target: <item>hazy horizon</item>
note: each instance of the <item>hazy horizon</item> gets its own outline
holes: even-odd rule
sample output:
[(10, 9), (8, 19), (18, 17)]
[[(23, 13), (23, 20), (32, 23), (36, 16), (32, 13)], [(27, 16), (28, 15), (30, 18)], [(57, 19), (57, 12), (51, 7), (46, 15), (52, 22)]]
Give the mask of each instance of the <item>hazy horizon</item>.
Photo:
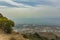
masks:
[(16, 22), (14, 23), (20, 23), (18, 24), (23, 23), (33, 23), (40, 24), (38, 23), (45, 24), (52, 24), (59, 25), (60, 23), (60, 0), (0, 0), (0, 13), (1, 13), (5, 16), (14, 21)]

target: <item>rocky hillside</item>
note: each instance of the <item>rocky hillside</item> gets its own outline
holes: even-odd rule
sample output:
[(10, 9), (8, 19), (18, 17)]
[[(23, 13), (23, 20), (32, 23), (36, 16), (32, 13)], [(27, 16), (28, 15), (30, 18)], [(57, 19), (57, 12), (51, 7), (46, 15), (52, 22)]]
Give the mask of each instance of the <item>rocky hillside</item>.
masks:
[[(36, 33), (38, 32), (32, 33), (21, 33), (13, 31), (12, 32), (11, 34), (6, 34), (8, 33), (2, 32), (0, 29), (0, 40), (60, 40), (60, 36), (58, 36), (58, 33), (56, 33), (44, 32)], [(59, 35), (60, 35), (60, 34), (59, 33)]]
[(25, 33), (22, 34), (24, 38), (26, 38), (30, 40), (60, 40), (60, 37), (57, 35), (53, 33), (48, 32), (44, 32), (36, 33), (38, 32), (34, 33), (27, 33), (23, 34)]
[[(57, 36), (57, 34), (60, 35), (59, 33), (54, 33), (42, 32), (34, 32), (35, 30), (32, 32), (28, 31), (27, 30), (25, 34), (25, 32), (21, 33), (14, 31), (13, 26), (14, 28), (15, 23), (11, 20), (6, 17), (4, 17), (0, 12), (0, 40), (60, 40), (60, 36)], [(27, 27), (28, 27), (28, 26), (27, 25)], [(33, 28), (34, 28), (34, 27), (33, 26)], [(40, 28), (39, 27), (39, 29), (40, 29)], [(45, 29), (45, 28), (44, 27), (44, 29)], [(31, 31), (32, 31), (32, 30), (31, 29)]]

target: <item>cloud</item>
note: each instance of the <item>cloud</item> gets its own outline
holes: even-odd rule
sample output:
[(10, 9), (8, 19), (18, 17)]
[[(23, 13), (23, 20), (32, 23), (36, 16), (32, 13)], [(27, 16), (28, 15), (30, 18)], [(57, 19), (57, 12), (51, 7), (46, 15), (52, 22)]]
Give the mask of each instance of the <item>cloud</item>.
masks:
[(4, 1), (0, 1), (0, 6), (4, 6), (11, 7), (16, 7), (18, 6), (12, 5)]
[[(60, 0), (0, 0), (0, 5), (6, 6), (11, 7), (34, 7), (38, 5), (45, 5), (49, 6), (60, 7)], [(2, 1), (3, 1), (3, 2), (2, 3)], [(5, 5), (3, 5), (3, 4), (4, 4)], [(8, 5), (9, 3), (9, 6)]]
[[(14, 0), (16, 1), (12, 0), (0, 0), (0, 13), (2, 13), (2, 14), (10, 19), (16, 20), (15, 19), (17, 20), (22, 18), (38, 18), (38, 19), (41, 18), (60, 18), (60, 8), (59, 10), (60, 6), (60, 1), (58, 0)], [(20, 20), (17, 22), (21, 21), (22, 20)], [(17, 18), (18, 18), (19, 19), (17, 19)], [(23, 22), (24, 21), (22, 21), (22, 22)], [(37, 19), (36, 19), (36, 20), (37, 20)]]
[[(29, 6), (29, 5), (25, 5), (22, 3), (22, 5), (20, 3), (18, 3), (11, 0), (0, 0), (0, 4), (1, 4), (1, 3), (3, 1), (3, 2), (6, 2), (6, 3), (2, 3), (2, 4), (6, 4), (6, 6), (5, 5), (0, 5), (0, 12), (2, 12), (5, 15), (9, 17), (12, 18), (12, 17), (17, 17), (18, 18), (19, 17), (20, 18), (60, 17), (60, 11), (59, 11), (60, 9), (57, 8), (57, 7), (54, 7), (54, 6), (49, 6), (49, 5), (42, 5), (42, 4), (41, 5), (40, 4), (35, 6), (31, 6), (31, 5)], [(54, 3), (56, 6), (57, 6), (57, 4), (60, 3), (58, 2), (59, 0), (57, 1), (57, 0), (48, 0), (48, 2), (51, 2)], [(9, 8), (7, 5), (10, 4), (10, 6), (14, 5), (13, 8)], [(34, 0), (30, 2), (36, 2), (36, 0), (35, 1)], [(22, 8), (18, 8), (14, 6), (17, 6)], [(23, 1), (29, 2), (28, 0), (26, 1), (26, 0)], [(22, 6), (26, 7), (26, 8), (23, 8)], [(42, 0), (40, 0), (41, 2)], [(6, 4), (7, 2), (8, 4)], [(45, 2), (44, 0), (43, 1)], [(47, 0), (46, 1), (47, 1)], [(57, 1), (57, 2), (56, 1)], [(55, 4), (56, 3), (56, 4)], [(59, 4), (60, 5), (60, 4)], [(6, 7), (6, 8), (5, 8)], [(12, 15), (11, 15), (12, 14)]]
[(4, 16), (6, 16), (13, 19), (16, 18), (51, 18), (60, 17), (60, 13), (59, 9), (58, 9), (55, 7), (48, 6), (44, 5), (41, 5), (36, 7), (30, 8), (5, 8), (0, 10), (0, 12), (4, 14)]
[(15, 2), (25, 4), (32, 6), (43, 5), (52, 5), (52, 3), (50, 1), (46, 0), (12, 0)]
[(53, 6), (56, 7), (60, 7), (60, 0), (12, 0), (15, 2), (25, 4), (32, 6), (43, 5)]
[[(0, 0), (0, 5), (3, 5), (3, 6), (5, 5), (5, 6), (11, 6), (12, 7), (15, 6), (15, 7), (32, 7), (21, 3), (17, 3), (11, 0)], [(4, 5), (3, 4), (4, 4)], [(9, 4), (9, 5), (8, 5)]]
[[(46, 19), (46, 21), (44, 19), (43, 20), (39, 20), (40, 18), (60, 18), (60, 9), (59, 9), (60, 8), (59, 6), (60, 6), (60, 1), (59, 0), (19, 0), (19, 1), (16, 0), (16, 1), (13, 1), (13, 0), (0, 0), (0, 13), (2, 13), (4, 16), (8, 17), (10, 19), (14, 20), (16, 23), (24, 23), (24, 22), (26, 23), (26, 22), (35, 23), (37, 22), (37, 23), (41, 23), (40, 21), (44, 22), (44, 23), (47, 22), (48, 23), (48, 21), (49, 21), (49, 23), (51, 23), (52, 24), (53, 22), (56, 23), (56, 22), (58, 23), (57, 21), (55, 21), (52, 19), (53, 21), (51, 21), (51, 19), (47, 21), (47, 19)], [(28, 21), (24, 20), (24, 19), (26, 19), (26, 18), (32, 18), (33, 20), (33, 21), (29, 19), (29, 20), (27, 19)], [(36, 19), (34, 19), (35, 17)], [(44, 20), (44, 21), (43, 20)], [(50, 22), (51, 21), (51, 22)]]
[(25, 6), (23, 4), (14, 2), (11, 0), (3, 0), (6, 2), (12, 5), (21, 6)]
[(3, 7), (8, 7), (6, 6), (0, 6), (0, 8)]
[(48, 0), (51, 1), (56, 7), (60, 7), (60, 0)]

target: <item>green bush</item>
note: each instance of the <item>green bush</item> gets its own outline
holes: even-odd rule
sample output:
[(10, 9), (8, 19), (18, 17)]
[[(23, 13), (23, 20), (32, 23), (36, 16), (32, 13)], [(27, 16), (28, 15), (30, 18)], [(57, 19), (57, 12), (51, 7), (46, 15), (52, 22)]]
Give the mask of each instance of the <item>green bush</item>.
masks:
[(6, 33), (11, 33), (12, 31), (12, 27), (14, 27), (14, 22), (13, 21), (8, 19), (8, 18), (2, 16), (1, 12), (0, 14), (0, 29), (1, 29)]

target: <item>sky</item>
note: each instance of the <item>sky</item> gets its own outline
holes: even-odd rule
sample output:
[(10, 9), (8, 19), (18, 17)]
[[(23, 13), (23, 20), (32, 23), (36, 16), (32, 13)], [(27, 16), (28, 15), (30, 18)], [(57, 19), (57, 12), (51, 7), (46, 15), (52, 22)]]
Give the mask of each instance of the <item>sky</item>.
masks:
[(60, 18), (60, 0), (0, 0), (0, 13), (1, 13), (5, 16), (11, 19), (12, 19), (19, 18), (17, 19), (24, 18)]

